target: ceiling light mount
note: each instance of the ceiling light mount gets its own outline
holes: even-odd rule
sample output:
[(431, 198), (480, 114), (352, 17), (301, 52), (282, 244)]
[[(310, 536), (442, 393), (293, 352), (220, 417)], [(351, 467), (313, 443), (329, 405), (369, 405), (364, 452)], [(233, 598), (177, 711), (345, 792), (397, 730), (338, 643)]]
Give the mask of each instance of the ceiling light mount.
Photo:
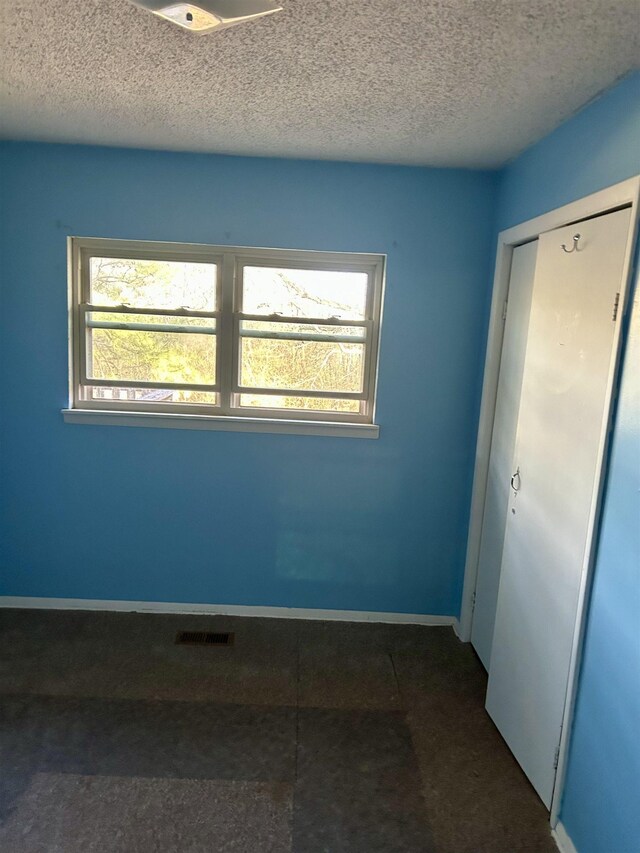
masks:
[(164, 0), (131, 0), (134, 4), (187, 30), (196, 34), (203, 34), (269, 15), (282, 10), (274, 0), (200, 0), (196, 3), (177, 3)]

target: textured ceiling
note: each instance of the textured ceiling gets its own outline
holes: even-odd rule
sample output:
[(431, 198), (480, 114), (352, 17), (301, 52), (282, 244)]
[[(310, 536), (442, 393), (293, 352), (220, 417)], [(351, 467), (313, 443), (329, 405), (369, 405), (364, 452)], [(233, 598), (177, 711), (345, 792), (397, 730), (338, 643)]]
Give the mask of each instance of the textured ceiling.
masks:
[(195, 36), (122, 0), (0, 0), (0, 133), (1, 137), (249, 154), (496, 168), (544, 134), (637, 64), (640, 47), (640, 6), (637, 0), (313, 0), (282, 0), (283, 13), (205, 36)]

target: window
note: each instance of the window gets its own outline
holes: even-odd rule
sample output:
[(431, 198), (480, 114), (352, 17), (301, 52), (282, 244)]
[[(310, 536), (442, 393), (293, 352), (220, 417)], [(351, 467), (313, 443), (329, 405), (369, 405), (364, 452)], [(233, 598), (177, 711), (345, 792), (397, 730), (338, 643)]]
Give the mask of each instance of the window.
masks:
[(210, 416), (214, 417), (364, 424), (373, 424), (375, 387), (384, 264), (384, 256), (238, 248), (98, 239), (70, 238), (71, 328), (71, 410)]

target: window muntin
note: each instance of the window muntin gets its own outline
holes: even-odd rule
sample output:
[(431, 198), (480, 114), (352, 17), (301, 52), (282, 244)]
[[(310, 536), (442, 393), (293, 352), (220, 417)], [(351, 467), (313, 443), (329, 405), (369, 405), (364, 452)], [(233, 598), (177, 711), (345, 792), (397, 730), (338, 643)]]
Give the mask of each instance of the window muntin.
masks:
[(253, 250), (218, 247), (71, 238), (72, 336), (72, 408), (80, 408), (235, 416), (372, 423), (382, 292), (384, 257), (277, 250)]

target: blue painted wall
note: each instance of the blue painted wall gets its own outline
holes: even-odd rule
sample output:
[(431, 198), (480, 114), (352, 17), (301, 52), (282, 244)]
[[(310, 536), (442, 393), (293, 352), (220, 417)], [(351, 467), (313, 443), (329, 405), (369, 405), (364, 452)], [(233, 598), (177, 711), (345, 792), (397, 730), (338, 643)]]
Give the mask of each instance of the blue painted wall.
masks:
[[(2, 313), (0, 385), (7, 406), (1, 427), (3, 503), (0, 593), (18, 595), (199, 602), (458, 614), (463, 568), (492, 245), (496, 174), (461, 171), (243, 158), (67, 146), (7, 143), (0, 145), (2, 194)], [(89, 426), (64, 424), (59, 410), (67, 404), (67, 322), (66, 235), (75, 235), (388, 253), (388, 271), (378, 397), (379, 440)]]
[(635, 73), (625, 79), (542, 140), (530, 148), (502, 171), (500, 184), (498, 212), (499, 230), (526, 220), (637, 174), (640, 166), (640, 152), (638, 148), (640, 129), (640, 73)]
[[(640, 810), (638, 806), (640, 771), (640, 567), (640, 295), (636, 287), (625, 354), (586, 637), (561, 818), (579, 853), (636, 853), (640, 848)], [(633, 75), (525, 153), (503, 172), (498, 215), (501, 229), (640, 173), (640, 74)]]

